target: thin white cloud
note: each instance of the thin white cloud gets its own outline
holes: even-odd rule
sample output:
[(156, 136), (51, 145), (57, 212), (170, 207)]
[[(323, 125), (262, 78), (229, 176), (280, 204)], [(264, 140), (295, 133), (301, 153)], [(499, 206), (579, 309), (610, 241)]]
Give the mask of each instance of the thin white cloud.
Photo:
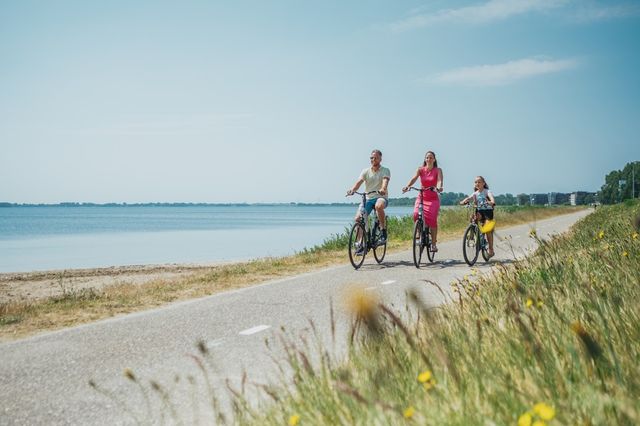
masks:
[(498, 86), (511, 84), (520, 80), (546, 74), (558, 72), (574, 68), (578, 65), (578, 61), (574, 59), (554, 60), (535, 58), (527, 58), (508, 62), (502, 64), (484, 65), (453, 69), (439, 74), (431, 78), (423, 79), (425, 81), (440, 85), (483, 86)]
[(453, 22), (474, 23), (478, 24), (501, 20), (514, 16), (532, 12), (544, 11), (565, 6), (571, 0), (491, 0), (483, 4), (453, 9), (446, 9), (431, 13), (418, 14), (392, 23), (390, 25), (391, 30), (395, 32), (407, 31), (428, 26), (439, 23)]

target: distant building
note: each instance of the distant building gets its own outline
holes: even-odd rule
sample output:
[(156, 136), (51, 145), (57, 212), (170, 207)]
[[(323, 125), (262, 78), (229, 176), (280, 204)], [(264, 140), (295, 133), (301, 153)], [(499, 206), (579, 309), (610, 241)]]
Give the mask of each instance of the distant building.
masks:
[(548, 204), (551, 205), (565, 205), (570, 203), (570, 195), (572, 194), (564, 193), (559, 193), (553, 192), (548, 194)]
[(597, 194), (594, 192), (578, 191), (570, 194), (570, 204), (575, 206), (576, 205), (582, 205), (589, 204), (595, 202)]
[(547, 194), (532, 194), (529, 196), (530, 200), (530, 204), (533, 205), (544, 205), (548, 204), (549, 199), (549, 195)]

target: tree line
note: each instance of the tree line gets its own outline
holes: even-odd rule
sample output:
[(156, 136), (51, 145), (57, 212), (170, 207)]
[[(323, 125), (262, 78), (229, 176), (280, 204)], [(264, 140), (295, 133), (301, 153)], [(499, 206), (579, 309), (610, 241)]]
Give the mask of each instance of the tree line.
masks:
[(640, 194), (640, 161), (635, 161), (626, 164), (622, 170), (614, 170), (606, 175), (604, 184), (599, 192), (599, 201), (604, 204), (612, 204), (633, 198), (638, 198)]

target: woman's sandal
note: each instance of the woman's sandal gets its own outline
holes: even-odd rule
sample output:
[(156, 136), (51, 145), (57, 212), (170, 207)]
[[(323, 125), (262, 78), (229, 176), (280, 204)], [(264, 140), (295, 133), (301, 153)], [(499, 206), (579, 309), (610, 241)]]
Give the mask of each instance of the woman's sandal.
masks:
[(434, 253), (438, 251), (438, 249), (436, 245), (437, 244), (431, 244), (431, 248), (430, 251)]

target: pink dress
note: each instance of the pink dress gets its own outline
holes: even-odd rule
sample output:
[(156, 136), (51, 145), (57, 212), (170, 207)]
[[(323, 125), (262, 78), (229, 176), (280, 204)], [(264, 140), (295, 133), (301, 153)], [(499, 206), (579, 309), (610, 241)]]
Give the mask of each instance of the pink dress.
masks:
[[(433, 228), (437, 227), (437, 219), (440, 207), (440, 202), (439, 195), (433, 191), (424, 191), (419, 194), (414, 205), (414, 222), (418, 217), (418, 211), (421, 197), (424, 197), (423, 210), (423, 217), (427, 226)], [(419, 174), (422, 188), (433, 187), (437, 186), (438, 174), (438, 168), (434, 168), (428, 171), (426, 167), (421, 167)]]

